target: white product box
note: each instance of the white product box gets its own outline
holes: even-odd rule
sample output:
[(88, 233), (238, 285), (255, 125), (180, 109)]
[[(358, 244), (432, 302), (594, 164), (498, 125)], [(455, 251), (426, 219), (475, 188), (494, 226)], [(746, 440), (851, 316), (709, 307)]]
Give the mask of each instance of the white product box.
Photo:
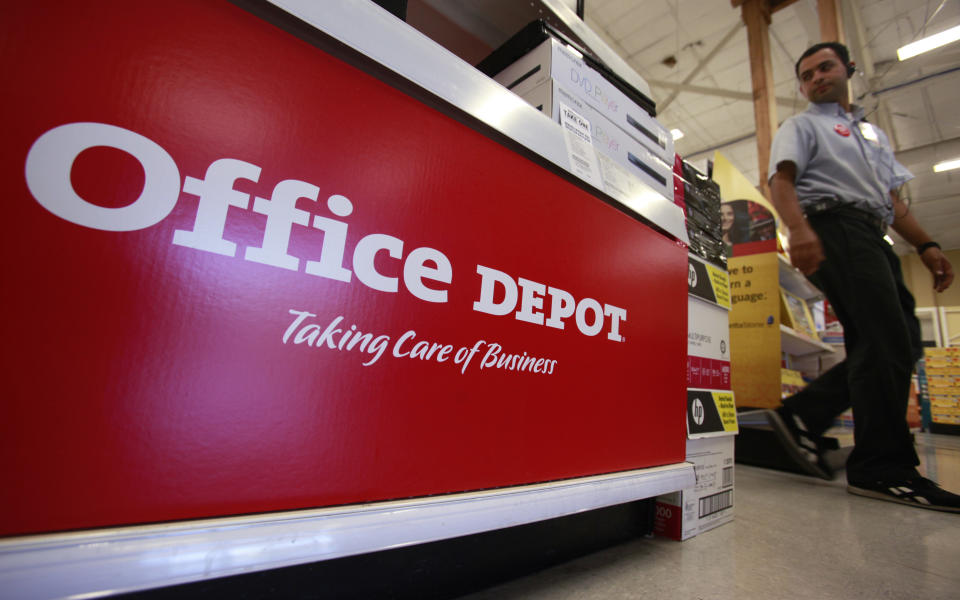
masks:
[(553, 79), (604, 115), (664, 161), (672, 165), (674, 159), (673, 138), (668, 130), (599, 73), (585, 64), (580, 54), (554, 38), (550, 38), (495, 76), (494, 79), (520, 96), (524, 96), (546, 81)]
[(729, 311), (725, 308), (688, 294), (688, 355), (730, 362), (729, 331)]
[[(556, 121), (560, 121), (560, 105), (565, 104), (590, 122), (592, 142), (601, 159), (601, 169), (612, 173), (604, 173), (605, 184), (617, 178), (616, 172), (625, 170), (673, 203), (673, 168), (653, 154), (645, 147), (592, 107), (553, 80), (548, 80), (523, 97), (527, 102), (549, 115)], [(619, 169), (603, 164), (610, 161), (619, 165)], [(617, 187), (623, 187), (622, 183)]]
[(734, 519), (734, 435), (687, 440), (687, 461), (693, 463), (697, 481), (694, 487), (657, 497), (654, 530), (656, 534), (683, 541)]
[(687, 388), (704, 388), (718, 390), (731, 390), (731, 371), (729, 341), (729, 312), (730, 307), (729, 278), (727, 271), (690, 254), (688, 276), (688, 333)]
[(729, 278), (728, 273), (691, 255), (688, 282), (687, 435), (686, 460), (694, 465), (696, 483), (694, 487), (657, 497), (654, 533), (682, 541), (734, 519), (734, 442), (738, 427), (735, 402), (730, 386), (729, 310)]

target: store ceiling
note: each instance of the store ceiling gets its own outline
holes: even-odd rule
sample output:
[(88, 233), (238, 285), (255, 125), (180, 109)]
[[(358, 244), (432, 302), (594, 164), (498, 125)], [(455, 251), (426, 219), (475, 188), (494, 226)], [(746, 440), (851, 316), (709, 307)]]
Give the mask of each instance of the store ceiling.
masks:
[[(739, 10), (728, 0), (585, 0), (585, 22), (645, 79), (658, 106), (658, 119), (669, 128), (679, 128), (685, 136), (676, 143), (677, 152), (689, 160), (702, 163), (719, 150), (751, 181), (757, 183), (758, 168), (746, 31)], [(900, 159), (917, 177), (904, 190), (921, 225), (946, 248), (960, 250), (960, 170), (934, 174), (933, 163), (960, 156), (960, 53), (960, 42), (903, 62), (897, 62), (896, 48), (922, 37), (960, 24), (960, 0), (838, 0), (843, 9), (847, 43), (859, 70), (853, 81), (853, 93), (867, 110), (870, 120), (887, 131)], [(774, 13), (770, 30), (778, 122), (806, 109), (807, 103), (797, 89), (793, 62), (808, 46), (820, 40), (816, 0), (800, 0)], [(494, 47), (508, 38), (520, 8), (534, 3), (481, 0), (426, 0), (432, 6), (448, 14), (471, 4), (486, 4), (480, 37)], [(894, 234), (896, 251), (901, 255), (912, 250)], [(504, 5), (502, 16), (490, 6)]]

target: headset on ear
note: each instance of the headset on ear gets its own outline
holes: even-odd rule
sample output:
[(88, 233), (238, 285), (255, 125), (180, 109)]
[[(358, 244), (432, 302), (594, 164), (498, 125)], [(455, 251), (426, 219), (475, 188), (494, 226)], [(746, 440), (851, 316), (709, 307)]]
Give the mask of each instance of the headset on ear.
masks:
[(851, 61), (847, 63), (846, 67), (846, 71), (848, 78), (852, 77), (856, 70), (856, 66), (855, 62)]

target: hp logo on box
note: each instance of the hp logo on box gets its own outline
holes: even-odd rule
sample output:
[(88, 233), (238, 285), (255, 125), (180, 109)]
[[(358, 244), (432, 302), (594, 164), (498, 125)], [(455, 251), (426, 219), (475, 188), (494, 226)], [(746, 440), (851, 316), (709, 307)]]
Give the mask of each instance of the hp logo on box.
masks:
[(697, 425), (702, 425), (705, 417), (705, 410), (701, 400), (697, 397), (692, 404), (691, 411), (694, 421)]

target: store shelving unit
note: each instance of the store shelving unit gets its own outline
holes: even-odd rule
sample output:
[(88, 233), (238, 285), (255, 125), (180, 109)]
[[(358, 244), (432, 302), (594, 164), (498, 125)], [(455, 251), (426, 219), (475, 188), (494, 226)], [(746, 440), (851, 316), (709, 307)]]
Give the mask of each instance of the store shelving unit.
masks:
[(922, 372), (923, 386), (931, 417), (929, 425), (932, 432), (956, 435), (960, 433), (960, 348), (954, 347), (926, 348)]
[[(842, 345), (826, 343), (789, 327), (781, 322), (781, 352), (787, 365), (813, 377), (843, 358)], [(803, 300), (809, 304), (824, 299), (823, 293), (806, 279), (802, 273), (790, 264), (789, 259), (778, 253), (779, 275), (780, 287)]]
[(797, 357), (804, 357), (812, 355), (818, 355), (822, 353), (832, 353), (836, 351), (835, 345), (825, 343), (821, 341), (799, 332), (783, 324), (780, 325), (782, 343), (781, 350), (784, 354)]
[[(782, 448), (762, 411), (748, 411), (741, 414), (739, 419), (740, 433), (737, 439), (736, 454), (737, 461), (742, 463), (801, 473), (805, 472)], [(827, 343), (792, 328), (780, 321), (779, 326), (779, 351), (775, 356), (788, 368), (799, 371), (813, 378), (843, 358), (842, 346)], [(784, 255), (778, 253), (776, 259), (778, 289), (784, 290), (808, 305), (823, 298), (822, 292), (810, 283), (789, 261)], [(780, 404), (780, 396), (772, 396), (773, 391), (781, 386), (768, 385), (771, 395), (760, 408), (774, 408)], [(832, 453), (830, 460), (838, 465), (844, 460), (847, 450)], [(768, 376), (779, 375), (780, 371), (769, 369)]]

